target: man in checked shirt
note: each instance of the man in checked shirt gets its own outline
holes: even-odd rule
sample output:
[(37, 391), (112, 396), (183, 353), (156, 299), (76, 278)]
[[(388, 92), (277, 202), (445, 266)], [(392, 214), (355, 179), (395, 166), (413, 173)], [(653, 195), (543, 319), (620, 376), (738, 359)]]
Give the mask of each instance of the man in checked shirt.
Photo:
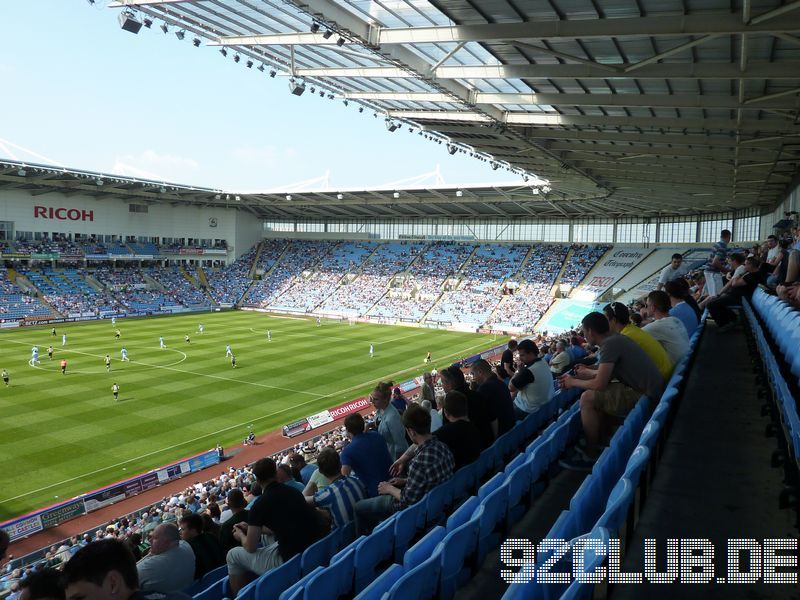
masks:
[(430, 414), (418, 404), (411, 404), (402, 415), (403, 424), (409, 437), (418, 449), (409, 463), (406, 478), (396, 477), (387, 482), (381, 482), (378, 486), (378, 496), (360, 501), (356, 504), (356, 523), (358, 535), (369, 533), (373, 527), (395, 512), (403, 509), (421, 500), (428, 491), (451, 478), (454, 471), (454, 460), (450, 449), (430, 433), (431, 419)]

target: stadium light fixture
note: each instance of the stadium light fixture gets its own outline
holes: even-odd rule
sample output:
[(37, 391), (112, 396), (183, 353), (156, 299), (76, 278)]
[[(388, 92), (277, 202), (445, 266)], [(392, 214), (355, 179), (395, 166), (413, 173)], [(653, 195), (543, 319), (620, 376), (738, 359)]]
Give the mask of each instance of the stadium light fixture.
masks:
[(235, 201), (239, 202), (241, 201), (241, 197), (238, 195), (235, 196)]
[(463, 195), (463, 191), (461, 190), (457, 190), (456, 193), (456, 197), (462, 197)]
[(343, 103), (346, 108), (348, 105), (349, 104), (347, 99), (343, 100)]
[(118, 18), (121, 29), (137, 35), (142, 26), (142, 22), (137, 19), (135, 13), (129, 10), (119, 14)]
[(101, 178), (97, 178), (95, 181), (96, 185), (99, 186), (103, 186), (104, 184), (103, 180)]
[(198, 47), (201, 45), (201, 41), (200, 38), (195, 37), (193, 40), (193, 43), (194, 47)]
[(166, 188), (162, 186), (159, 190), (162, 194), (167, 192)]
[(320, 27), (319, 23), (315, 22), (313, 22), (310, 27), (311, 34), (312, 33), (318, 33)]
[(185, 30), (178, 30), (175, 34), (178, 40), (183, 40), (185, 37)]
[(220, 49), (220, 53), (221, 53), (223, 57), (227, 57), (228, 51), (227, 53), (227, 49), (223, 47), (223, 48)]
[(214, 200), (221, 200), (221, 196), (220, 194), (216, 194), (214, 198), (216, 199)]
[(286, 194), (286, 196), (285, 196), (287, 201), (291, 201), (292, 199), (292, 198), (291, 194)]
[(264, 72), (265, 70), (265, 66), (262, 62), (257, 69), (259, 70), (257, 71)]
[(358, 112), (360, 113), (363, 113), (364, 109), (363, 106), (361, 106), (358, 108)]
[(246, 67), (248, 68), (252, 68), (253, 64), (254, 64), (252, 60), (248, 60), (246, 63)]
[(330, 39), (333, 35), (333, 31), (328, 29), (326, 29), (326, 30), (323, 34), (323, 38), (327, 40), (328, 39)]
[(293, 95), (300, 96), (305, 92), (305, 83), (301, 82), (298, 82), (292, 78), (289, 83), (289, 87), (290, 91)]
[(162, 23), (160, 27), (164, 34), (167, 34), (169, 31), (168, 25), (166, 23)]
[(387, 131), (392, 132), (396, 131), (399, 127), (399, 125), (392, 121), (388, 119), (385, 122), (385, 124)]
[(454, 155), (457, 151), (458, 150), (456, 146), (451, 144), (448, 144), (447, 146), (447, 150), (450, 155)]
[(400, 195), (400, 193), (396, 191), (394, 192), (393, 193), (393, 198), (395, 199), (399, 199)]
[(491, 166), (492, 170), (496, 170), (498, 169), (500, 165), (496, 162), (492, 161), (494, 162), (491, 162)]
[(19, 168), (17, 172), (18, 176), (24, 177), (27, 175), (27, 171), (23, 168)]
[(345, 43), (346, 41), (343, 37), (339, 37), (337, 40), (336, 44), (338, 47), (342, 47)]
[(343, 194), (339, 193), (338, 192), (336, 196), (337, 200), (343, 200), (344, 197)]
[(153, 19), (147, 17), (143, 19), (143, 24), (146, 28), (150, 29), (153, 23)]
[(325, 92), (322, 90), (320, 90), (319, 93), (319, 95), (321, 98), (325, 96)]
[(538, 187), (533, 187), (532, 190), (533, 195), (539, 195), (540, 191)]
[(274, 78), (276, 75), (277, 74), (275, 70), (273, 68), (269, 73), (270, 78)]
[(239, 54), (235, 54), (234, 57), (234, 62), (236, 63), (240, 62), (241, 58)]

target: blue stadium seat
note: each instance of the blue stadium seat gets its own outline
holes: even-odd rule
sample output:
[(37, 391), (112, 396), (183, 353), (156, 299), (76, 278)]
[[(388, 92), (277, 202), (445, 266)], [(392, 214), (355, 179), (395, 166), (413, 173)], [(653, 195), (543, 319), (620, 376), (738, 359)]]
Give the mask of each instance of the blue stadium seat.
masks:
[(632, 502), (635, 488), (629, 479), (621, 478), (617, 483), (611, 493), (608, 500), (605, 511), (597, 521), (597, 526), (607, 528), (613, 537), (619, 537), (625, 523), (628, 510)]
[(220, 580), (210, 585), (204, 590), (198, 593), (193, 596), (194, 600), (220, 600), (230, 595), (229, 586), (229, 579), (227, 575)]
[(443, 521), (447, 510), (452, 503), (454, 486), (452, 478), (447, 481), (440, 484), (430, 490), (422, 501), (426, 506), (426, 524), (438, 524)]
[(407, 572), (413, 569), (429, 558), (434, 552), (437, 546), (444, 538), (447, 533), (446, 529), (442, 526), (436, 526), (425, 535), (413, 546), (408, 550), (403, 559), (403, 569)]
[(333, 529), (330, 533), (310, 546), (302, 553), (301, 564), (301, 573), (304, 577), (318, 566), (326, 566), (329, 562), (331, 558), (339, 549), (342, 530), (337, 529)]
[(476, 496), (472, 496), (466, 500), (455, 510), (451, 513), (447, 520), (446, 527), (447, 531), (450, 532), (471, 519), (480, 502), (479, 498)]
[(365, 588), (376, 576), (384, 564), (391, 561), (394, 556), (394, 536), (395, 518), (390, 518), (378, 525), (369, 536), (364, 536), (355, 542), (355, 589), (357, 593)]
[(401, 562), (403, 556), (418, 532), (424, 527), (426, 503), (422, 500), (396, 513), (395, 520), (394, 558), (397, 563)]
[(355, 552), (354, 548), (349, 548), (337, 555), (337, 559), (332, 561), (329, 566), (307, 580), (304, 597), (307, 600), (323, 600), (327, 598), (334, 599), (344, 596), (349, 596), (353, 588), (354, 576), (354, 556)]
[(278, 567), (264, 574), (257, 580), (255, 594), (256, 598), (276, 598), (296, 581), (301, 578), (301, 555), (298, 554)]
[(495, 459), (494, 458), (494, 451), (492, 447), (489, 447), (481, 452), (477, 461), (477, 477), (479, 481), (485, 477), (493, 471)]
[(228, 573), (226, 564), (210, 571), (184, 591), (185, 595), (193, 596), (205, 590), (209, 587), (225, 578)]
[(380, 575), (368, 586), (360, 593), (356, 595), (354, 600), (381, 600), (384, 596), (405, 572), (402, 566), (398, 564), (392, 564), (389, 568)]
[(323, 571), (323, 567), (318, 567), (307, 575), (301, 578), (288, 588), (283, 591), (278, 598), (281, 600), (302, 600), (304, 596), (305, 587), (309, 581)]
[(509, 529), (515, 523), (524, 515), (530, 505), (531, 493), (531, 480), (532, 472), (530, 466), (526, 463), (518, 466), (513, 472), (509, 474), (507, 480), (508, 498), (507, 521), (506, 525)]
[(452, 483), (453, 487), (453, 502), (457, 502), (471, 496), (475, 491), (478, 479), (478, 464), (477, 461), (464, 466), (454, 474)]
[(477, 557), (478, 564), (482, 563), (489, 550), (497, 546), (502, 538), (508, 505), (508, 491), (504, 484), (491, 492), (483, 499), (474, 516), (479, 518), (479, 535)]
[(506, 477), (505, 473), (498, 473), (489, 480), (478, 488), (478, 495), (479, 499), (483, 500), (491, 493), (502, 485), (506, 481)]
[(441, 546), (439, 546), (432, 556), (419, 565), (403, 574), (384, 597), (388, 600), (426, 600), (437, 596), (438, 583), (441, 570), (440, 560)]
[(631, 481), (632, 485), (637, 486), (639, 482), (642, 473), (648, 462), (650, 457), (650, 453), (647, 447), (640, 445), (635, 448), (629, 459), (623, 475), (623, 477)]
[(468, 559), (476, 552), (479, 530), (479, 517), (473, 517), (472, 519), (454, 529), (449, 531), (441, 543), (441, 577), (439, 598), (448, 599), (453, 597), (457, 588), (469, 579), (471, 568), (467, 565)]

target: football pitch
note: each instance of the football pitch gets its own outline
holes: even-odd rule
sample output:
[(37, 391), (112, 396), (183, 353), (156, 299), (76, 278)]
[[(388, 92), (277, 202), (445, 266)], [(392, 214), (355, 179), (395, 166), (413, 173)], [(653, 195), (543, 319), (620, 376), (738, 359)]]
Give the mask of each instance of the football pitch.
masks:
[[(366, 393), (380, 380), (402, 381), (418, 375), (425, 369), (424, 358), (429, 350), (437, 369), (506, 340), (486, 335), (324, 320), (287, 318), (252, 312), (237, 311), (136, 319), (118, 319), (119, 340), (110, 321), (56, 325), (56, 337), (47, 326), (0, 331), (0, 368), (10, 371), (10, 387), (0, 386), (0, 522), (216, 446), (241, 443), (251, 424), (258, 435)], [(39, 346), (40, 363), (34, 367), (29, 364), (32, 346)], [(234, 369), (225, 353), (229, 343), (238, 364)], [(122, 346), (127, 349), (130, 362), (120, 362)], [(113, 400), (112, 384), (119, 384), (119, 401)], [(61, 375), (60, 360), (67, 359), (66, 375)], [(106, 353), (112, 358), (110, 373), (105, 366)], [(53, 359), (49, 361), (46, 348), (53, 344)], [(375, 357), (369, 357), (369, 344), (375, 344)], [(168, 347), (159, 349), (161, 335)], [(62, 333), (67, 335), (67, 345), (62, 346)]]

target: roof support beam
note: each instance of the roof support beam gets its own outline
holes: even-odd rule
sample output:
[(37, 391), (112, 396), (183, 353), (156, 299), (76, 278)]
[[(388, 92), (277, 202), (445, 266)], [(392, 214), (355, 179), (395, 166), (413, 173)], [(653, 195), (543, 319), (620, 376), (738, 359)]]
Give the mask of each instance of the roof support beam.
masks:
[[(717, 13), (621, 18), (558, 20), (466, 25), (404, 28), (382, 28), (368, 25), (359, 19), (360, 26), (346, 28), (370, 45), (377, 47), (384, 45), (459, 42), (497, 42), (507, 40), (560, 40), (636, 37), (673, 37), (689, 35), (732, 35), (744, 33), (800, 33), (800, 18), (793, 15), (772, 23), (766, 23), (766, 14), (743, 24), (740, 13), (721, 11)], [(282, 33), (267, 35), (222, 36), (216, 45), (285, 45), (336, 44), (334, 39), (325, 40), (320, 33)], [(347, 20), (355, 20), (355, 16), (344, 20), (326, 10), (320, 12), (341, 26)], [(316, 12), (316, 0), (307, 5), (311, 12)]]
[[(626, 72), (633, 64), (627, 63), (604, 65), (599, 63), (583, 64), (478, 65), (460, 66), (441, 66), (436, 69), (436, 79), (499, 79), (514, 78), (537, 79), (689, 79), (727, 80), (743, 78), (748, 80), (779, 79), (797, 80), (800, 69), (800, 61), (783, 61), (774, 63), (763, 61), (750, 61), (746, 69), (741, 71), (737, 63), (660, 63), (638, 67), (632, 72)], [(413, 74), (406, 70), (390, 67), (353, 67), (349, 68), (297, 68), (297, 76), (334, 78), (360, 77), (413, 78)], [(800, 39), (793, 38), (799, 45)]]

